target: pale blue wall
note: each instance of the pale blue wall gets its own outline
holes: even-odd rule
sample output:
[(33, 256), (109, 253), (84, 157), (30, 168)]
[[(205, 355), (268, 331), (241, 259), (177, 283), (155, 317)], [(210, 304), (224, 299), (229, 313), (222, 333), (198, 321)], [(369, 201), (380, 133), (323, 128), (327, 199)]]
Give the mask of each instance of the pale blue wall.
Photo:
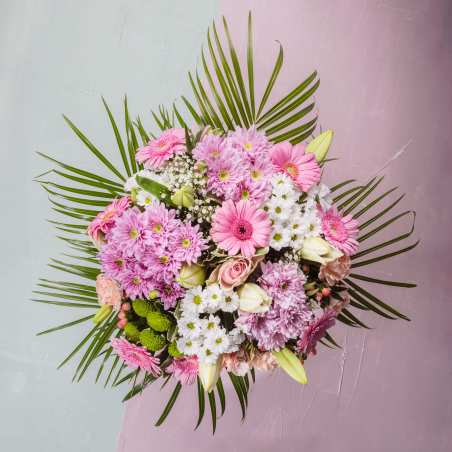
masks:
[(70, 383), (78, 361), (73, 361), (58, 371), (57, 367), (87, 333), (89, 324), (38, 337), (36, 333), (87, 315), (91, 312), (28, 302), (38, 277), (61, 280), (64, 274), (46, 266), (50, 257), (58, 259), (58, 253), (70, 251), (54, 235), (56, 231), (44, 219), (57, 219), (42, 188), (30, 179), (51, 169), (51, 165), (34, 152), (39, 151), (70, 164), (111, 177), (65, 123), (59, 114), (64, 113), (103, 151), (120, 167), (113, 134), (100, 97), (104, 96), (117, 120), (123, 122), (122, 97), (127, 92), (132, 115), (139, 114), (149, 130), (157, 131), (149, 110), (162, 102), (168, 106), (182, 94), (193, 100), (186, 71), (194, 70), (201, 45), (205, 40), (207, 28), (218, 13), (221, 0), (94, 0), (0, 0), (0, 124), (1, 262), (2, 314), (0, 318), (0, 406), (0, 449), (32, 452), (111, 451), (115, 449), (124, 408), (121, 402), (127, 386), (113, 390), (94, 385), (95, 368), (89, 371), (81, 383)]

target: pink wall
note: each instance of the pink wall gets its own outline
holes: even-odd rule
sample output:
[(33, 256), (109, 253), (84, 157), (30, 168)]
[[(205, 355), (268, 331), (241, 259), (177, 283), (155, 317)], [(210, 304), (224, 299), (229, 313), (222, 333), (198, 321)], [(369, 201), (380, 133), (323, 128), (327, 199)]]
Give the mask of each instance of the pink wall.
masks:
[[(396, 245), (399, 250), (421, 237), (420, 245), (411, 252), (373, 266), (373, 276), (383, 279), (418, 282), (419, 288), (408, 290), (381, 286), (374, 288), (375, 294), (408, 316), (412, 321), (388, 321), (369, 313), (353, 312), (374, 329), (367, 331), (336, 326), (332, 334), (343, 349), (331, 350), (320, 346), (316, 357), (308, 360), (307, 369), (309, 384), (305, 389), (278, 369), (272, 376), (258, 372), (256, 387), (251, 392), (248, 416), (243, 426), (239, 427), (240, 409), (236, 396), (226, 379), (227, 411), (219, 421), (216, 435), (212, 438), (209, 414), (196, 433), (197, 399), (195, 386), (183, 391), (167, 421), (159, 428), (153, 427), (172, 392), (173, 382), (160, 393), (157, 384), (127, 404), (117, 450), (123, 452), (157, 450), (212, 451), (355, 451), (452, 451), (452, 363), (450, 349), (451, 340), (452, 302), (446, 293), (451, 263), (450, 254), (451, 194), (452, 56), (452, 3), (438, 0), (334, 1), (269, 0), (265, 1), (223, 0), (219, 16), (226, 15), (239, 55), (245, 54), (247, 12), (251, 9), (253, 14), (255, 50), (255, 73), (263, 75), (258, 84), (258, 93), (262, 93), (278, 52), (277, 38), (284, 47), (284, 64), (271, 102), (287, 93), (316, 68), (320, 73), (321, 85), (316, 97), (323, 129), (334, 129), (335, 133), (330, 155), (342, 160), (328, 164), (324, 179), (328, 186), (353, 177), (363, 181), (378, 172), (387, 175), (379, 193), (397, 185), (401, 187), (391, 199), (406, 193), (398, 212), (412, 209), (417, 212), (416, 232), (411, 238)], [(412, 221), (407, 217), (377, 238), (381, 241), (397, 236), (410, 229)], [(400, 157), (393, 158), (410, 142)]]

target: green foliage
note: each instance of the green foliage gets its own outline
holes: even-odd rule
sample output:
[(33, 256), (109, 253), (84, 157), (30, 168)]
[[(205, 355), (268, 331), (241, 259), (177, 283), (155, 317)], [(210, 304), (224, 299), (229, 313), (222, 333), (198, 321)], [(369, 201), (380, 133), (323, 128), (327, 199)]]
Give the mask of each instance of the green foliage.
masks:
[(180, 358), (184, 356), (186, 356), (178, 350), (177, 345), (175, 342), (171, 342), (168, 348), (168, 353), (172, 356), (176, 358)]
[(138, 342), (140, 338), (140, 332), (138, 328), (133, 324), (129, 322), (125, 325), (124, 330), (124, 332), (127, 337), (133, 341)]
[(150, 307), (151, 303), (147, 300), (137, 299), (132, 303), (132, 307), (134, 311), (138, 316), (142, 317), (146, 317), (150, 309)]
[(145, 330), (141, 332), (139, 337), (142, 344), (150, 351), (157, 351), (163, 349), (167, 342), (166, 338), (157, 334), (151, 329)]
[(167, 332), (171, 325), (171, 321), (167, 316), (163, 315), (158, 311), (152, 311), (147, 314), (147, 322), (150, 327), (156, 331), (161, 332)]

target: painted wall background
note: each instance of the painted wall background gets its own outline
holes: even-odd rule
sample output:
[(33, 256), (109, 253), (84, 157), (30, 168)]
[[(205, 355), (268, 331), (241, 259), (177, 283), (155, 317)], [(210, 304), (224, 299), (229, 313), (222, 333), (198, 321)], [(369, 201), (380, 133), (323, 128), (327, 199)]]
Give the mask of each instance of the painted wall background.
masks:
[(111, 155), (115, 166), (121, 165), (114, 136), (100, 96), (104, 96), (118, 123), (123, 123), (122, 99), (127, 91), (132, 116), (139, 113), (147, 128), (157, 132), (150, 111), (162, 102), (168, 106), (183, 93), (193, 102), (187, 72), (195, 68), (198, 52), (205, 39), (205, 30), (218, 13), (220, 0), (169, 0), (161, 1), (145, 0), (0, 0), (0, 168), (1, 218), (0, 225), (2, 312), (0, 323), (0, 449), (32, 452), (111, 451), (115, 449), (124, 408), (121, 402), (127, 387), (102, 390), (103, 383), (94, 384), (96, 369), (90, 369), (80, 384), (70, 384), (78, 362), (71, 361), (57, 372), (57, 367), (76, 346), (91, 328), (88, 323), (69, 329), (38, 337), (37, 333), (88, 315), (86, 311), (34, 303), (28, 298), (44, 298), (32, 295), (39, 277), (57, 281), (70, 276), (48, 267), (49, 257), (60, 259), (59, 253), (71, 251), (53, 235), (62, 235), (43, 219), (61, 221), (60, 215), (53, 211), (43, 189), (31, 179), (53, 168), (36, 151), (107, 177), (111, 175), (69, 128), (60, 115), (64, 113), (103, 151)]
[[(323, 130), (333, 128), (336, 134), (329, 154), (342, 160), (328, 164), (324, 179), (330, 186), (353, 177), (362, 182), (377, 174), (387, 174), (378, 194), (400, 185), (391, 198), (384, 202), (385, 207), (406, 191), (397, 212), (413, 209), (417, 212), (416, 230), (411, 239), (396, 244), (395, 249), (402, 249), (420, 238), (420, 245), (409, 253), (374, 266), (377, 278), (419, 283), (418, 288), (409, 290), (380, 286), (374, 289), (376, 295), (407, 315), (412, 322), (389, 321), (368, 313), (353, 312), (374, 329), (367, 331), (336, 326), (332, 334), (343, 349), (331, 350), (321, 346), (316, 357), (309, 359), (306, 367), (310, 383), (305, 389), (278, 370), (271, 377), (259, 372), (256, 386), (251, 393), (247, 421), (240, 427), (240, 406), (230, 384), (226, 384), (227, 410), (212, 438), (209, 416), (196, 432), (197, 398), (195, 387), (182, 391), (171, 414), (160, 428), (153, 427), (169, 399), (174, 383), (160, 392), (158, 386), (149, 388), (142, 396), (128, 403), (117, 448), (118, 452), (158, 450), (212, 451), (347, 451), (448, 451), (452, 449), (451, 423), (452, 419), (452, 364), (450, 351), (452, 307), (449, 296), (451, 197), (451, 150), (452, 92), (450, 88), (452, 69), (452, 34), (450, 26), (452, 3), (446, 0), (329, 1), (325, 0), (222, 0), (219, 17), (226, 15), (238, 54), (245, 58), (247, 13), (253, 11), (255, 73), (264, 76), (256, 82), (261, 97), (274, 65), (279, 48), (276, 39), (283, 44), (285, 61), (270, 103), (280, 99), (317, 68), (322, 79), (316, 98)], [(381, 242), (410, 231), (412, 220), (407, 216), (376, 238)], [(365, 266), (359, 274), (369, 274)]]

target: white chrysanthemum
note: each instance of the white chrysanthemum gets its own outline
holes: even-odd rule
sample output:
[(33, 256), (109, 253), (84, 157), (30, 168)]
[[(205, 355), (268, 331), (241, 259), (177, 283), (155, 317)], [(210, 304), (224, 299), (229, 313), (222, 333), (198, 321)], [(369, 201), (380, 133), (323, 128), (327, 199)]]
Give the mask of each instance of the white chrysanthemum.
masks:
[(154, 200), (157, 199), (155, 196), (143, 190), (140, 190), (136, 198), (136, 201), (138, 205), (145, 207), (151, 206)]
[(195, 339), (199, 337), (201, 332), (201, 323), (199, 317), (197, 313), (185, 313), (177, 322), (179, 334), (181, 334), (184, 338), (189, 339)]
[(300, 195), (295, 191), (294, 186), (290, 186), (289, 184), (286, 184), (282, 183), (284, 184), (279, 184), (275, 186), (273, 190), (273, 194), (274, 196), (282, 198), (288, 201), (295, 202), (299, 199)]
[(305, 234), (305, 237), (308, 239), (312, 237), (318, 237), (321, 231), (321, 225), (322, 225), (321, 221), (314, 212), (313, 214), (305, 215), (306, 219), (306, 220), (309, 225)]
[(225, 312), (233, 312), (237, 310), (239, 306), (239, 297), (237, 293), (232, 291), (230, 292), (225, 293), (223, 299), (220, 301), (219, 306), (220, 309)]
[(220, 317), (210, 314), (209, 318), (201, 319), (201, 323), (202, 333), (205, 337), (207, 335), (209, 331), (220, 327), (221, 320)]
[(319, 192), (318, 186), (316, 183), (312, 183), (310, 190), (307, 193), (308, 200), (309, 199), (315, 199)]
[(183, 312), (192, 313), (202, 313), (207, 305), (207, 301), (202, 297), (203, 291), (202, 286), (199, 285), (186, 291), (185, 296), (181, 304), (181, 308)]
[(209, 332), (205, 339), (204, 344), (205, 347), (215, 353), (220, 354), (227, 352), (228, 349), (231, 344), (230, 337), (227, 332), (224, 328), (214, 328), (216, 329), (209, 330)]
[(289, 246), (296, 250), (301, 249), (302, 245), (303, 245), (306, 232), (309, 227), (309, 223), (306, 222), (305, 216), (297, 215), (290, 220), (286, 227), (290, 233), (290, 237)]
[(333, 203), (333, 200), (331, 196), (331, 192), (330, 190), (326, 185), (322, 184), (318, 195), (319, 199), (319, 202), (323, 210), (326, 211), (330, 209)]
[(231, 343), (236, 344), (234, 345), (239, 345), (245, 341), (246, 337), (246, 332), (248, 332), (248, 328), (244, 325), (240, 325), (240, 327), (238, 327), (230, 331), (229, 334), (231, 339)]
[(269, 246), (276, 250), (281, 250), (281, 248), (289, 246), (290, 236), (291, 238), (290, 233), (288, 229), (284, 228), (279, 228), (275, 227), (277, 225), (274, 225), (275, 229), (274, 229), (270, 235), (270, 237)]
[(218, 284), (211, 284), (203, 291), (202, 298), (206, 300), (207, 306), (206, 312), (215, 312), (219, 309), (219, 305), (221, 301), (224, 297), (224, 293), (223, 292)]
[(281, 223), (289, 219), (292, 213), (292, 207), (294, 203), (285, 199), (276, 197), (272, 197), (266, 205), (268, 214), (270, 219), (277, 223)]
[(316, 199), (311, 198), (309, 199), (307, 199), (306, 203), (303, 205), (305, 213), (306, 214), (316, 213), (317, 211), (317, 204), (315, 200)]
[(183, 337), (177, 339), (176, 342), (178, 350), (188, 356), (190, 356), (194, 354), (197, 354), (200, 347), (200, 343), (201, 343), (199, 339), (190, 339)]
[(197, 354), (199, 361), (201, 365), (207, 365), (214, 364), (218, 358), (219, 354), (214, 352), (208, 348), (207, 348), (204, 343), (203, 346), (200, 346), (197, 352)]

